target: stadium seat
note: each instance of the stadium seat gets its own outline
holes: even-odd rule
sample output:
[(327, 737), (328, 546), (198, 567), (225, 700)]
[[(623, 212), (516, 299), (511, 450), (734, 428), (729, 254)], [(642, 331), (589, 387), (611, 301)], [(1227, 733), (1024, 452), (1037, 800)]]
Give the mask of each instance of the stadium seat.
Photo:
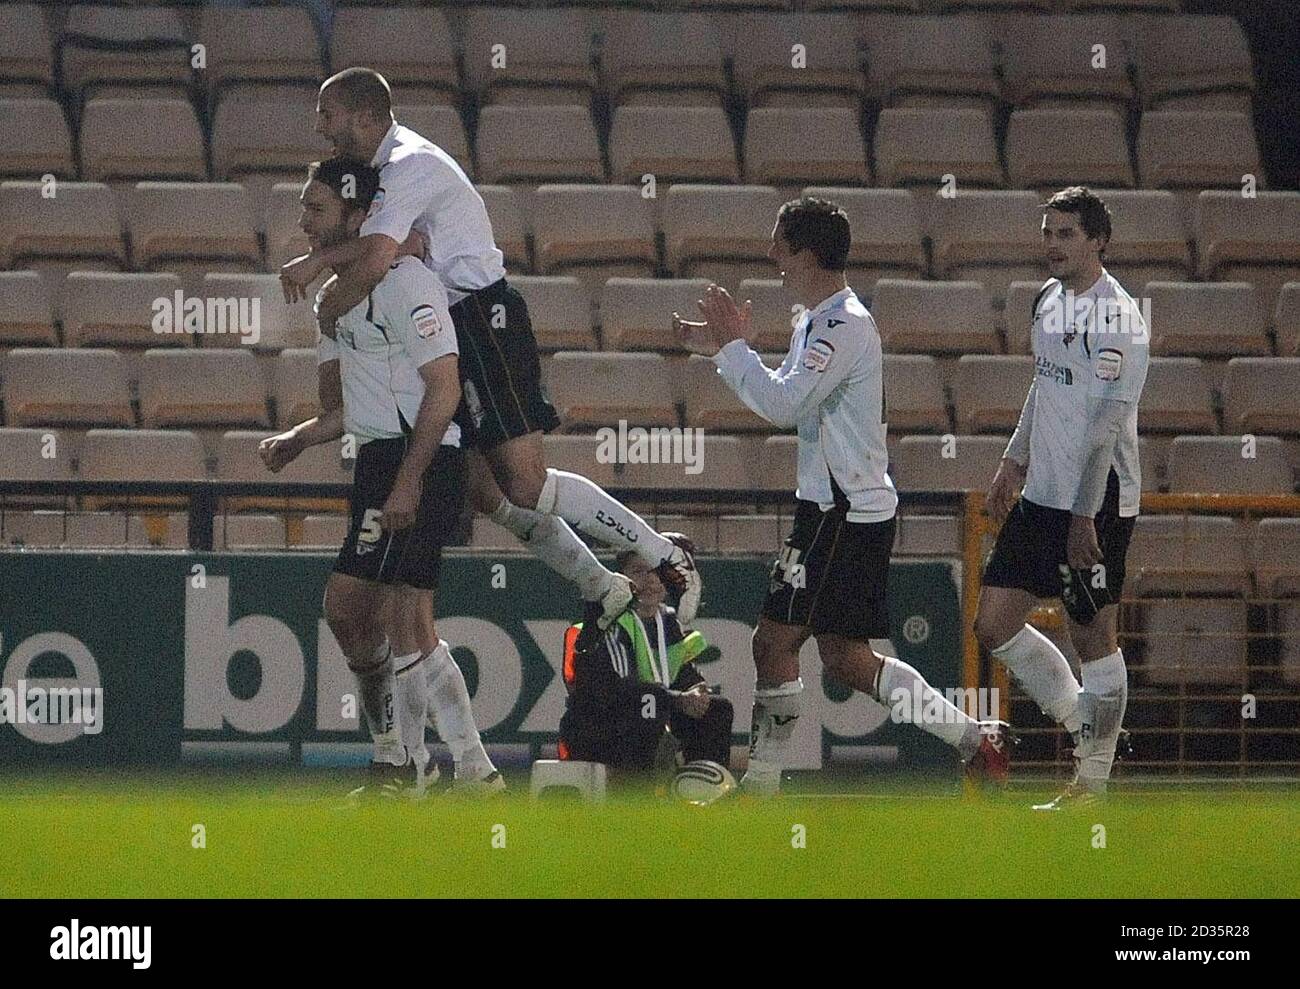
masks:
[(538, 346), (543, 350), (592, 350), (597, 348), (592, 322), (592, 304), (581, 282), (573, 276), (527, 276), (511, 275), (510, 283), (525, 299)]
[(100, 183), (60, 182), (51, 187), (41, 182), (0, 182), (0, 266), (15, 267), (32, 260), (49, 258), (109, 261), (125, 268), (127, 256), (116, 202), (107, 186)]
[(1262, 308), (1271, 313), (1275, 306), (1283, 284), (1300, 278), (1300, 192), (1260, 192), (1253, 198), (1245, 198), (1238, 192), (1203, 191), (1196, 199), (1194, 224), (1198, 251), (1198, 272), (1201, 278), (1223, 281), (1248, 281), (1255, 284)]
[(1207, 492), (1258, 494), (1291, 494), (1294, 490), (1293, 473), (1283, 440), (1274, 436), (1257, 436), (1251, 441), (1242, 436), (1205, 437), (1193, 436), (1179, 436), (1171, 442), (1167, 468), (1168, 483), (1172, 492)]
[(999, 96), (999, 86), (996, 74), (992, 40), (985, 22), (976, 19), (943, 17), (886, 17), (866, 21), (864, 37), (867, 50), (868, 76), (872, 92), (885, 106), (926, 106), (963, 104), (990, 110)]
[(285, 302), (278, 275), (272, 274), (208, 273), (203, 280), (202, 295), (205, 301), (205, 312), (221, 313), (228, 321), (227, 325), (246, 332), (213, 333), (211, 325), (198, 342), (204, 347), (234, 347), (251, 346), (256, 352), (277, 351), (287, 348), (315, 347), (319, 336), (311, 304), (305, 302), (290, 304)]
[(1152, 282), (1146, 286), (1145, 295), (1149, 299), (1152, 321), (1150, 329), (1152, 353), (1158, 355), (1211, 356), (1222, 355), (1267, 355), (1270, 349), (1254, 287), (1244, 282), (1192, 283)]
[(719, 33), (713, 21), (705, 13), (659, 13), (625, 10), (612, 10), (602, 16), (599, 34), (599, 55), (604, 83), (612, 106), (628, 104), (679, 105), (720, 105), (727, 88)]
[(860, 116), (855, 108), (805, 108), (774, 107), (755, 109), (749, 113), (746, 124), (744, 150), (746, 180), (753, 183), (776, 185), (823, 183), (849, 185), (870, 185), (871, 178), (860, 129)]
[[(1107, 104), (1122, 111), (1135, 94), (1129, 76), (1130, 55), (1124, 29), (1117, 17), (1107, 14), (1067, 15), (1012, 17), (1003, 22), (1005, 33), (1002, 37), (1002, 66), (1006, 100), (1018, 107), (1034, 106), (1045, 100), (1087, 100), (1090, 105)], [(1072, 138), (1069, 145), (1076, 148), (1088, 142)]]
[(956, 556), (962, 553), (962, 527), (958, 517), (947, 515), (909, 515), (897, 515), (898, 521), (895, 543), (893, 553), (900, 556)]
[(668, 190), (662, 206), (666, 265), (682, 277), (707, 277), (733, 288), (745, 277), (773, 277), (777, 272), (768, 257), (773, 226), (784, 197), (776, 190), (763, 186), (698, 186), (676, 185)]
[(496, 245), (504, 253), (506, 268), (512, 271), (532, 271), (528, 245), (528, 234), (524, 211), (515, 190), (507, 186), (495, 185), (476, 185), (477, 190), (484, 200), (491, 224)]
[(691, 355), (679, 369), (676, 383), (678, 387), (677, 396), (684, 408), (684, 421), (687, 426), (729, 433), (758, 432), (773, 432), (780, 428), (754, 413), (722, 379), (712, 358), (700, 355)]
[(129, 197), (129, 223), (136, 265), (150, 271), (160, 267), (211, 270), (215, 261), (254, 270), (261, 267), (260, 250), (254, 229), (248, 195), (242, 186), (231, 183), (166, 183), (142, 182), (136, 184)]
[(857, 106), (864, 92), (863, 57), (853, 16), (842, 14), (777, 14), (757, 13), (729, 20), (726, 30), (736, 32), (724, 41), (732, 52), (735, 82), (752, 107), (775, 106)]
[(62, 425), (102, 426), (130, 426), (134, 424), (130, 401), (125, 363), (117, 351), (102, 349), (15, 348), (5, 356), (3, 365), (6, 424), (13, 426)]
[[(417, 93), (426, 102), (435, 99), (444, 103), (455, 103), (459, 94), (459, 82), (456, 64), (456, 49), (449, 24), (441, 9), (379, 8), (340, 8), (334, 15), (330, 40), (331, 67), (335, 72), (353, 66), (366, 66), (380, 72), (402, 99)], [(376, 45), (376, 39), (383, 39), (382, 45)], [(400, 113), (396, 119), (405, 124)]]
[(1233, 91), (1248, 93), (1254, 89), (1255, 81), (1249, 46), (1241, 25), (1231, 16), (1140, 17), (1135, 24), (1136, 47), (1134, 60), (1144, 103), (1149, 107), (1158, 107), (1171, 98), (1190, 92)]
[[(1300, 596), (1300, 518), (1269, 518), (1260, 520), (1255, 526), (1254, 556), (1257, 588), (1264, 598)], [(1300, 624), (1295, 629), (1300, 632)]]
[(751, 553), (774, 554), (780, 551), (784, 535), (781, 529), (779, 516), (772, 514), (758, 515), (722, 515), (718, 518), (717, 541), (718, 551), (724, 553)]
[(1184, 112), (1151, 110), (1142, 115), (1137, 145), (1137, 156), (1142, 186), (1151, 188), (1200, 189), (1207, 187), (1241, 187), (1245, 175), (1254, 175), (1259, 186), (1264, 186), (1264, 174), (1251, 118), (1245, 114), (1229, 112)]
[(72, 479), (73, 454), (70, 437), (56, 430), (32, 428), (12, 428), (0, 428), (0, 463), (4, 464), (5, 479), (13, 481), (63, 481)]
[(1019, 187), (1054, 188), (1076, 185), (1132, 187), (1134, 180), (1122, 120), (1117, 114), (1101, 111), (1079, 111), (1048, 109), (1016, 110), (1011, 114), (1006, 141), (1007, 170), (1012, 185)]
[(624, 106), (614, 110), (609, 138), (609, 154), (613, 182), (641, 184), (644, 175), (652, 175), (658, 187), (671, 182), (737, 182), (740, 176), (731, 129), (726, 115), (720, 107), (670, 107)]
[(883, 383), (887, 422), (893, 433), (948, 433), (950, 428), (942, 380), (936, 359), (928, 355), (885, 354), (883, 364)]
[(1259, 358), (1241, 357), (1228, 360), (1225, 386), (1223, 391), (1225, 428), (1232, 433), (1300, 434), (1300, 358)]
[(455, 107), (443, 105), (419, 105), (403, 104), (394, 106), (394, 117), (399, 124), (411, 129), (440, 147), (454, 158), (468, 176), (475, 173), (468, 139), (460, 113)]
[(265, 235), (268, 266), (273, 273), (278, 271), (282, 264), (309, 251), (309, 243), (300, 228), (302, 181), (276, 183), (270, 188), (265, 208), (263, 231)]
[(699, 312), (695, 301), (701, 299), (708, 285), (706, 279), (685, 279), (611, 278), (605, 284), (601, 293), (599, 306), (603, 349), (607, 351), (679, 351), (683, 349), (672, 332), (671, 315), (675, 310), (689, 320)]
[(964, 186), (1000, 188), (1004, 182), (991, 122), (986, 114), (975, 109), (926, 108), (892, 108), (881, 111), (876, 125), (874, 148), (878, 181), (885, 186), (920, 185), (937, 189), (948, 174), (955, 178), (959, 189)]
[(952, 389), (957, 431), (966, 434), (989, 433), (1008, 434), (1015, 431), (1034, 372), (1034, 359), (1025, 356), (967, 355), (958, 358)]
[(1001, 461), (1007, 442), (1004, 437), (982, 436), (958, 436), (949, 438), (928, 436), (904, 436), (899, 444), (897, 460), (891, 467), (896, 471), (894, 481), (900, 490), (938, 492), (983, 491), (987, 489)]
[(198, 434), (185, 430), (127, 429), (91, 429), (86, 433), (80, 456), (80, 477), (97, 481), (153, 481), (164, 479), (179, 481), (202, 480), (209, 476), (206, 453)]
[(35, 4), (15, 3), (0, 6), (0, 84), (28, 83), (45, 90), (54, 84), (51, 41), (41, 7)]
[(343, 545), (349, 526), (349, 520), (347, 516), (339, 514), (307, 514), (302, 519), (298, 540), (294, 545), (300, 549), (322, 549), (335, 550)]
[(81, 120), (80, 144), (83, 177), (95, 181), (152, 178), (207, 180), (203, 136), (191, 105), (183, 100), (93, 99), (86, 104)]
[(276, 420), (282, 430), (319, 415), (318, 365), (316, 348), (294, 348), (282, 350), (276, 359), (272, 374), (272, 393), (276, 406)]
[(677, 426), (677, 414), (673, 402), (673, 389), (665, 359), (659, 354), (563, 353), (555, 354), (551, 366), (549, 392), (562, 421), (562, 429), (566, 431), (607, 426), (622, 419), (630, 426)]
[(274, 103), (262, 100), (248, 100), (241, 97), (224, 100), (216, 109), (213, 122), (212, 147), (214, 175), (219, 181), (232, 181), (250, 174), (263, 173), (296, 178), (301, 182), (305, 177), (306, 163), (330, 157), (330, 145), (315, 129), (315, 115), (294, 103)]
[(675, 491), (747, 491), (753, 486), (753, 452), (755, 437), (723, 436), (707, 432), (702, 435), (702, 446), (698, 446), (696, 439), (692, 438), (690, 451), (694, 456), (698, 470), (684, 462), (652, 463), (628, 463), (626, 473), (628, 487), (647, 489), (663, 489)]
[(542, 438), (547, 466), (580, 474), (605, 488), (622, 486), (625, 482), (626, 465), (598, 455), (602, 445), (599, 437), (592, 435), (574, 435), (548, 434)]
[(1145, 645), (1143, 662), (1133, 670), (1154, 685), (1190, 687), (1218, 684), (1247, 686), (1248, 612), (1244, 602), (1209, 599), (1145, 603), (1140, 610)]
[(570, 9), (552, 9), (545, 12), (502, 8), (469, 10), (465, 25), (464, 69), (467, 88), (477, 93), (481, 103), (581, 104), (586, 107), (597, 82), (592, 55), (593, 24), (589, 12)]
[(1126, 591), (1131, 587), (1132, 595), (1142, 597), (1193, 594), (1246, 597), (1251, 591), (1250, 570), (1246, 553), (1245, 531), (1236, 519), (1219, 516), (1178, 515), (1141, 515), (1136, 520), (1126, 562), (1127, 578)]
[[(926, 353), (997, 353), (1000, 349), (987, 293), (979, 282), (934, 282), (882, 279), (876, 285), (872, 298), (872, 311), (885, 351), (889, 353), (921, 352)], [(935, 319), (938, 313), (943, 313), (943, 319)]]
[(55, 547), (63, 544), (65, 532), (65, 513), (61, 511), (0, 511), (0, 545), (14, 547)]
[(926, 266), (919, 213), (912, 192), (899, 189), (865, 189), (812, 186), (803, 189), (803, 194), (834, 201), (848, 214), (852, 238), (849, 257), (849, 283), (861, 293), (869, 291), (881, 277), (918, 278), (924, 273)]
[[(752, 323), (754, 334), (751, 345), (757, 352), (764, 353), (770, 352), (784, 354), (790, 346), (794, 323), (801, 309), (800, 305), (794, 301), (780, 279), (746, 279), (740, 283), (735, 297), (739, 302), (752, 301)], [(679, 310), (685, 319), (703, 319), (693, 300), (688, 310)]]
[(1032, 354), (1031, 339), (1032, 329), (1031, 308), (1043, 286), (1046, 279), (1029, 281), (1013, 281), (1007, 291), (1005, 304), (1000, 314), (1000, 323), (1005, 335), (1008, 354)]
[(629, 277), (652, 276), (657, 262), (652, 202), (644, 197), (639, 186), (543, 185), (537, 189), (533, 202), (533, 235), (538, 274), (559, 274), (575, 268)]
[(86, 4), (76, 4), (68, 8), (68, 17), (58, 43), (64, 85), (72, 94), (85, 95), (88, 88), (100, 84), (167, 84), (179, 88), (187, 87), (191, 79), (191, 51), (186, 29), (179, 12), (168, 7)]
[(214, 548), (230, 550), (248, 550), (282, 548), (287, 547), (287, 538), (284, 520), (281, 516), (258, 513), (232, 514), (224, 513), (214, 518)]
[(954, 196), (935, 195), (930, 204), (929, 231), (933, 246), (934, 277), (946, 279), (971, 279), (981, 281), (996, 301), (1002, 301), (1011, 282), (1019, 280), (1031, 281), (1038, 279), (1041, 286), (1044, 275), (1041, 236), (1042, 211), (1039, 207), (1040, 197), (1028, 191), (963, 191)]
[(1141, 491), (1146, 492), (1160, 492), (1167, 486), (1165, 482), (1168, 450), (1168, 441), (1162, 438), (1140, 435), (1138, 441), (1141, 476)]
[(530, 776), (530, 796), (536, 801), (548, 790), (563, 789), (575, 790), (584, 801), (599, 803), (605, 799), (607, 773), (606, 766), (600, 763), (577, 760), (534, 760)]
[(1189, 357), (1151, 357), (1138, 408), (1138, 425), (1141, 432), (1212, 434), (1218, 432), (1213, 403), (1213, 395), (1210, 379), (1202, 360)]
[(252, 7), (239, 11), (239, 16), (233, 18), (228, 8), (208, 7), (203, 10), (199, 35), (206, 45), (207, 72), (209, 85), (214, 95), (236, 84), (293, 81), (317, 84), (323, 79), (316, 32), (307, 9), (288, 7)]
[(66, 345), (81, 347), (141, 347), (188, 346), (193, 342), (189, 334), (159, 333), (152, 328), (156, 313), (155, 300), (165, 300), (170, 307), (176, 294), (182, 290), (181, 280), (172, 274), (100, 272), (72, 272), (64, 281), (59, 303)]
[(758, 460), (759, 470), (754, 484), (758, 490), (769, 491), (785, 491), (793, 493), (797, 485), (797, 461), (798, 437), (793, 435), (768, 436), (762, 446)]
[(139, 388), (142, 425), (155, 428), (202, 426), (270, 426), (267, 408), (267, 388), (261, 368), (253, 354), (245, 348), (238, 350), (221, 349), (179, 350), (148, 349), (143, 356)]
[(28, 345), (58, 346), (58, 340), (53, 309), (47, 288), (39, 273), (34, 271), (0, 272), (0, 348)]
[(0, 176), (32, 179), (51, 173), (60, 178), (70, 178), (76, 175), (76, 165), (72, 153), (72, 143), (62, 107), (54, 100), (43, 97), (0, 99), (0, 132), (8, 136), (0, 150)]
[(1135, 297), (1149, 281), (1184, 281), (1193, 275), (1188, 234), (1177, 195), (1167, 190), (1097, 190), (1112, 212), (1112, 235), (1107, 245), (1104, 260), (1105, 266)]
[(496, 183), (538, 181), (604, 181), (604, 174), (595, 127), (586, 106), (493, 106), (485, 107), (479, 118), (477, 140), (478, 174), (482, 181)]
[(1274, 324), (1277, 343), (1278, 354), (1282, 356), (1300, 356), (1300, 281), (1285, 283), (1279, 293), (1275, 311)]
[(217, 478), (229, 482), (347, 484), (351, 477), (340, 454), (341, 446), (338, 441), (325, 443), (307, 448), (292, 462), (274, 474), (267, 470), (258, 453), (258, 444), (273, 433), (259, 430), (229, 430), (221, 435), (217, 448)]

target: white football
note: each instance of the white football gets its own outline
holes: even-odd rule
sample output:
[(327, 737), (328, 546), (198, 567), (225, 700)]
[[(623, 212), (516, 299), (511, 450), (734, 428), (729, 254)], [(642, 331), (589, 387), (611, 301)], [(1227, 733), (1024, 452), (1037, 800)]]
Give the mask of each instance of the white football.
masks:
[(688, 763), (679, 770), (672, 783), (671, 790), (672, 795), (687, 802), (697, 805), (707, 805), (731, 793), (736, 787), (735, 779), (723, 765), (707, 760), (696, 760)]

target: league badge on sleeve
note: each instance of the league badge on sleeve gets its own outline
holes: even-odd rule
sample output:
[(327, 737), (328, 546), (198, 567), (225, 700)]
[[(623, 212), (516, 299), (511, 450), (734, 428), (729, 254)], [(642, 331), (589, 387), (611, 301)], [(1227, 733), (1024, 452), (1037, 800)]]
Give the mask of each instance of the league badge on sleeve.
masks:
[(431, 305), (423, 304), (412, 310), (411, 315), (418, 337), (428, 339), (440, 331), (442, 327), (436, 310)]
[(803, 367), (808, 370), (815, 371), (820, 373), (825, 371), (830, 367), (835, 355), (835, 348), (830, 342), (822, 338), (818, 338), (809, 345), (803, 354)]
[(1120, 376), (1123, 355), (1120, 351), (1112, 348), (1103, 348), (1098, 353), (1096, 368), (1096, 377), (1103, 381), (1116, 381)]

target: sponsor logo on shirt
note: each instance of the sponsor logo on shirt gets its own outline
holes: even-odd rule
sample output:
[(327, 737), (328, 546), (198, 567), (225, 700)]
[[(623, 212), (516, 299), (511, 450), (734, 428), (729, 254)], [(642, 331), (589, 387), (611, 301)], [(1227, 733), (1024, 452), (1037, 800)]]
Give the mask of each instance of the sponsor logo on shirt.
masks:
[(823, 338), (818, 338), (809, 345), (804, 354), (803, 361), (803, 368), (821, 373), (825, 371), (830, 367), (835, 355), (835, 348), (831, 343)]
[(385, 191), (381, 185), (377, 190), (367, 211), (367, 218), (374, 217), (380, 210), (384, 201)]
[(1041, 376), (1052, 379), (1057, 383), (1068, 386), (1073, 385), (1072, 369), (1057, 364), (1044, 356), (1040, 356), (1035, 358), (1036, 373)]
[(1120, 351), (1112, 348), (1104, 348), (1099, 351), (1096, 363), (1096, 377), (1103, 381), (1116, 381), (1120, 376), (1123, 356)]
[(833, 328), (844, 323), (846, 321), (831, 318), (828, 317), (827, 322), (827, 328)]
[(436, 310), (431, 305), (423, 304), (412, 310), (411, 315), (418, 336), (422, 338), (430, 338), (441, 330), (441, 324)]

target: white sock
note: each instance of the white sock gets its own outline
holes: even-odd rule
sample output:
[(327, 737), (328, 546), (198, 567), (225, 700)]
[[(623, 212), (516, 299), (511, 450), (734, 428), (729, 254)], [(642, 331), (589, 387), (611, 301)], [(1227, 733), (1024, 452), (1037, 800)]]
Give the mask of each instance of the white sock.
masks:
[(772, 688), (757, 688), (754, 693), (748, 766), (742, 782), (747, 789), (762, 795), (772, 795), (779, 789), (781, 771), (788, 760), (789, 745), (800, 713), (803, 685), (800, 678)]
[(602, 565), (589, 548), (561, 518), (517, 506), (505, 498), (490, 517), (527, 545), (531, 552), (559, 574), (577, 585), (585, 601), (599, 601), (608, 591), (612, 581), (612, 573)]
[(479, 779), (496, 770), (483, 747), (474, 719), (471, 704), (463, 674), (453, 659), (447, 642), (443, 639), (425, 658), (426, 675), (429, 688), (431, 713), (436, 730), (451, 752), (455, 765), (455, 778)]
[(1083, 690), (1118, 704), (1118, 716), (1111, 728), (1103, 731), (1092, 740), (1092, 744), (1077, 746), (1085, 751), (1079, 760), (1078, 773), (1081, 780), (1094, 786), (1102, 786), (1109, 777), (1113, 766), (1116, 748), (1127, 702), (1127, 670), (1122, 651), (1118, 649), (1113, 653), (1094, 661), (1081, 663)]
[(378, 664), (362, 675), (353, 674), (357, 680), (362, 709), (374, 744), (373, 761), (401, 765), (406, 764), (406, 755), (399, 729), (399, 722), (395, 702), (396, 684), (391, 650), (386, 639), (375, 651), (374, 658)]
[(964, 760), (970, 758), (980, 746), (979, 722), (962, 711), (932, 687), (914, 667), (893, 657), (883, 657), (873, 692), (876, 700), (891, 710), (891, 716), (897, 721), (914, 724), (957, 749)]
[(415, 760), (422, 778), (431, 757), (425, 743), (425, 731), (428, 718), (430, 693), (420, 652), (394, 657), (393, 663), (395, 670), (397, 699), (399, 711), (400, 732), (403, 743), (408, 752)]
[(570, 472), (548, 469), (547, 478), (538, 501), (537, 512), (558, 515), (584, 535), (621, 550), (630, 548), (651, 566), (657, 566), (673, 553), (674, 544), (651, 528), (641, 517), (624, 506), (587, 478)]
[(1064, 726), (1072, 734), (1077, 734), (1081, 725), (1077, 696), (1080, 686), (1061, 651), (1043, 634), (1026, 624), (1011, 639), (991, 651), (991, 655), (1003, 663), (1045, 714)]

